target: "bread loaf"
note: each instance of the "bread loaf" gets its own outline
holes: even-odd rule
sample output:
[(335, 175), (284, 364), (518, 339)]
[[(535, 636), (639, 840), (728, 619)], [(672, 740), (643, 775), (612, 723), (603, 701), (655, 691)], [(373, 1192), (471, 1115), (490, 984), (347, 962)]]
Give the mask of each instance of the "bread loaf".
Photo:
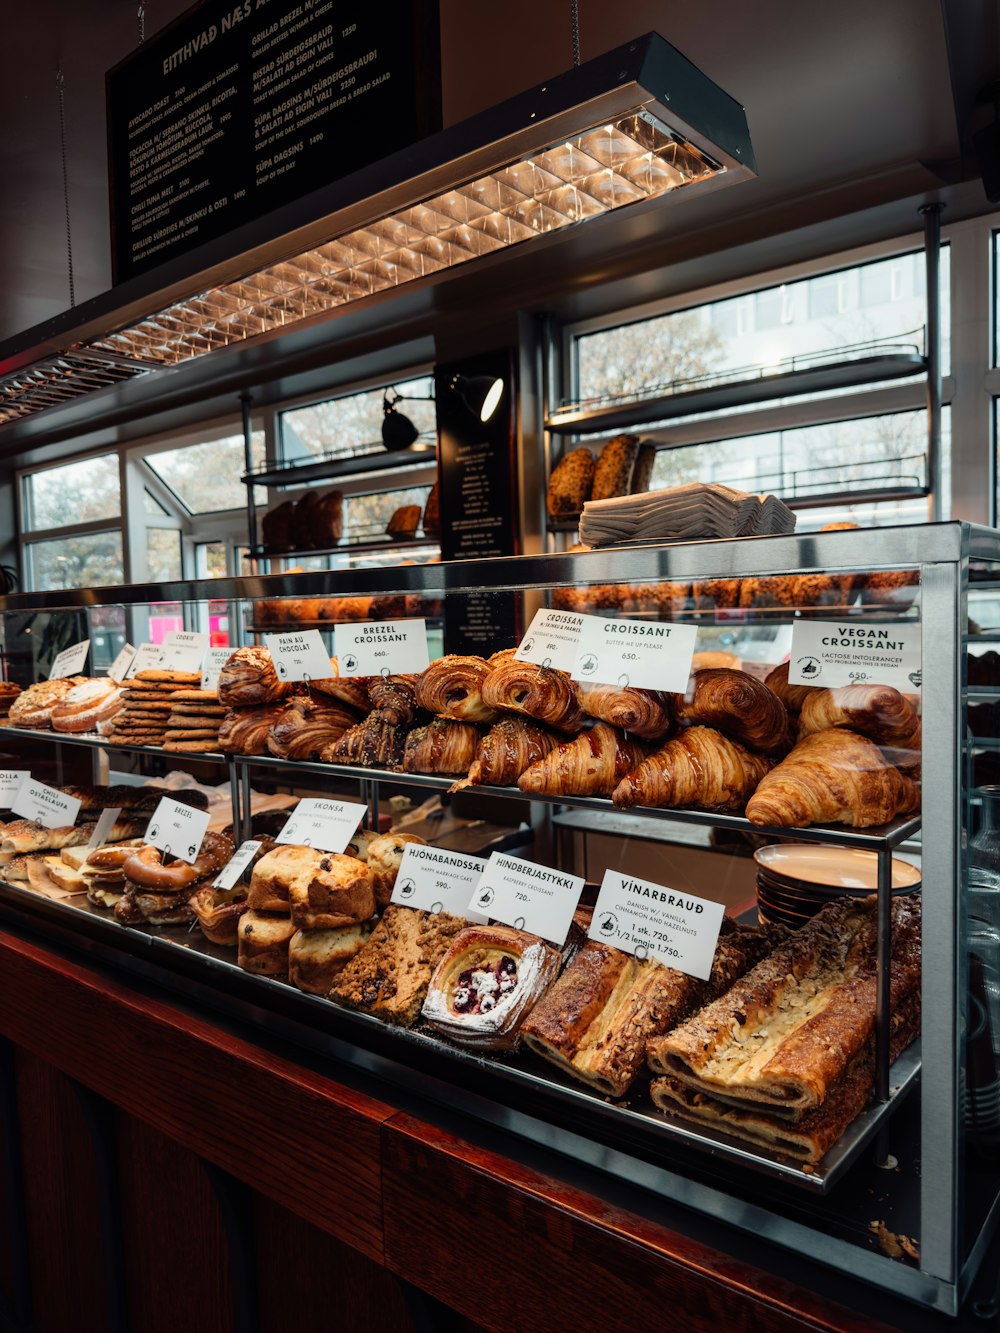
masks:
[(604, 446), (596, 465), (590, 498), (594, 501), (629, 495), (633, 473), (639, 449), (639, 440), (635, 436), (623, 434), (615, 437)]
[(589, 499), (595, 471), (595, 461), (590, 449), (578, 448), (563, 455), (552, 471), (549, 482), (547, 496), (547, 508), (550, 517), (556, 519), (576, 516), (581, 513), (585, 502)]

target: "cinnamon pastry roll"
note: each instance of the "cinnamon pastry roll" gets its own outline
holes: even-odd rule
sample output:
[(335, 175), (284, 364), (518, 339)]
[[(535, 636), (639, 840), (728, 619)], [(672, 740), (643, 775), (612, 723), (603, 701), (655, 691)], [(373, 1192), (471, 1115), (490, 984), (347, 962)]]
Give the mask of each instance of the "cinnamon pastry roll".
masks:
[(560, 745), (521, 775), (517, 784), (521, 792), (552, 795), (609, 796), (626, 775), (639, 765), (649, 753), (651, 747), (639, 741), (629, 739), (612, 726), (600, 722), (574, 740)]
[(696, 808), (721, 811), (740, 810), (773, 764), (773, 760), (753, 753), (713, 728), (697, 726), (688, 728), (643, 761), (623, 778), (611, 794), (615, 805), (625, 808), (636, 806), (655, 808)]
[(483, 703), (481, 686), (491, 669), (484, 658), (449, 654), (430, 664), (417, 680), (416, 693), (418, 705), (439, 716), (469, 723), (491, 723), (497, 720), (497, 712)]
[(488, 707), (525, 714), (558, 730), (572, 734), (580, 731), (585, 724), (586, 718), (577, 701), (572, 682), (568, 674), (560, 670), (517, 661), (511, 652), (510, 657), (494, 666), (482, 683), (482, 698)]
[(584, 712), (593, 717), (625, 730), (642, 739), (655, 740), (664, 738), (673, 727), (673, 716), (670, 695), (665, 692), (598, 684), (588, 684), (577, 681), (574, 685), (577, 699)]
[(788, 713), (781, 701), (763, 684), (745, 672), (722, 668), (698, 671), (692, 678), (686, 694), (678, 706), (678, 718), (683, 726), (702, 725), (714, 727), (751, 748), (769, 753), (788, 751), (792, 742)]
[(468, 771), (469, 782), (475, 785), (509, 786), (514, 784), (526, 769), (542, 760), (548, 753), (561, 743), (562, 738), (540, 726), (520, 717), (506, 717), (497, 722), (479, 742), (474, 759)]
[(436, 717), (428, 725), (414, 729), (406, 737), (403, 764), (404, 772), (452, 774), (466, 774), (473, 761), (480, 734), (474, 725)]
[(282, 700), (293, 692), (293, 684), (279, 679), (269, 652), (262, 645), (249, 645), (236, 650), (223, 667), (220, 673), (217, 689), (218, 701), (230, 708), (257, 706)]

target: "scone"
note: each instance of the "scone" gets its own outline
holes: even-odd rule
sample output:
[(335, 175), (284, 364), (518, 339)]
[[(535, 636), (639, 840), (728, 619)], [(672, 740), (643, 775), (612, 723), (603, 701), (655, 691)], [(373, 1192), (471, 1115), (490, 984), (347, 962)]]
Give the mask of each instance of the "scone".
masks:
[(290, 940), (288, 954), (288, 971), (290, 981), (300, 990), (323, 996), (328, 995), (339, 972), (363, 947), (371, 932), (371, 923), (365, 921), (334, 929), (298, 930)]

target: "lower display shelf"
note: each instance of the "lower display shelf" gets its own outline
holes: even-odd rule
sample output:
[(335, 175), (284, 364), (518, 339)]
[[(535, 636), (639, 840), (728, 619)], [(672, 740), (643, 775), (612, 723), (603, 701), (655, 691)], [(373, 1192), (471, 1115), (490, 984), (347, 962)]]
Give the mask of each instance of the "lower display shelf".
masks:
[(572, 1080), (526, 1050), (496, 1055), (467, 1051), (418, 1026), (412, 1029), (399, 1028), (296, 989), (287, 980), (251, 975), (239, 967), (231, 950), (207, 942), (198, 930), (181, 927), (134, 927), (120, 924), (82, 897), (56, 902), (14, 885), (4, 885), (0, 900), (57, 923), (64, 929), (140, 957), (154, 955), (163, 967), (192, 974), (216, 988), (250, 997), (262, 1010), (276, 1010), (359, 1047), (389, 1056), (420, 1072), (433, 1074), (464, 1088), (472, 1086), (502, 1108), (521, 1109), (624, 1150), (637, 1150), (652, 1161), (668, 1160), (693, 1148), (723, 1168), (745, 1169), (820, 1196), (826, 1194), (857, 1161), (918, 1082), (920, 1067), (919, 1042), (908, 1048), (892, 1066), (888, 1100), (873, 1105), (853, 1122), (817, 1166), (809, 1166), (711, 1130), (691, 1128), (662, 1114), (651, 1105), (645, 1076), (622, 1101), (612, 1101)]

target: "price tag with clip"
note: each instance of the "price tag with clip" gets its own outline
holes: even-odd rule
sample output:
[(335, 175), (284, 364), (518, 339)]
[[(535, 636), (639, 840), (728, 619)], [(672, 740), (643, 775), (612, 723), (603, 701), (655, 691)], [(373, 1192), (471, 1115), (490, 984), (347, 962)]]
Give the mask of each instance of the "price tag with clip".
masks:
[(125, 673), (124, 679), (130, 679), (142, 671), (153, 669), (163, 669), (163, 645), (144, 643), (134, 650), (132, 660)]
[(205, 651), (201, 665), (201, 677), (200, 688), (204, 691), (216, 691), (221, 671), (226, 663), (233, 654), (234, 650), (228, 646), (223, 648), (209, 648)]
[(341, 675), (351, 677), (419, 673), (427, 668), (429, 661), (425, 619), (415, 619), (365, 623), (339, 624), (335, 626), (334, 645)]
[(213, 887), (222, 890), (228, 890), (234, 888), (245, 870), (252, 862), (262, 843), (257, 840), (248, 840), (243, 842), (236, 852), (213, 882)]
[(600, 617), (584, 616), (577, 649), (577, 658), (571, 670), (573, 679), (586, 682), (657, 690), (683, 694), (687, 687), (698, 630), (696, 625), (669, 624), (616, 617), (605, 619)]
[(163, 669), (181, 672), (200, 672), (203, 656), (210, 645), (210, 635), (204, 632), (172, 631), (164, 635), (161, 663)]
[(483, 859), (446, 849), (407, 843), (400, 864), (391, 899), (393, 903), (433, 913), (443, 912), (483, 924), (489, 917), (469, 909), (470, 898), (483, 873)]
[(278, 677), (283, 681), (304, 681), (330, 678), (333, 673), (330, 656), (326, 649), (319, 631), (312, 630), (296, 633), (263, 635), (265, 646), (270, 654)]
[(276, 838), (277, 843), (306, 846), (333, 853), (342, 853), (354, 834), (368, 807), (362, 804), (319, 798), (303, 798)]
[(13, 813), (21, 817), (35, 822), (47, 828), (60, 828), (74, 825), (81, 806), (80, 800), (26, 776), (19, 789), (11, 807)]
[(852, 684), (873, 684), (893, 686), (902, 693), (919, 693), (922, 681), (921, 664), (921, 625), (865, 621), (846, 624), (836, 622), (796, 621), (793, 628), (788, 680), (790, 685), (809, 685), (831, 688)]
[(604, 873), (588, 937), (611, 945), (640, 959), (651, 958), (701, 980), (709, 979), (725, 909), (723, 904), (707, 900), (611, 870)]
[(468, 904), (469, 908), (490, 918), (539, 936), (561, 947), (564, 943), (584, 886), (584, 878), (565, 874), (525, 860), (493, 852)]
[(56, 657), (52, 665), (49, 676), (50, 680), (60, 679), (78, 674), (84, 666), (90, 646), (90, 639), (88, 638), (60, 652)]
[(585, 619), (583, 615), (545, 608), (536, 612), (526, 634), (515, 652), (515, 660), (571, 672), (576, 664), (579, 636)]
[(10, 808), (22, 784), (30, 775), (29, 770), (0, 770), (0, 808)]
[(158, 803), (150, 820), (146, 836), (147, 841), (160, 850), (186, 862), (193, 862), (197, 857), (210, 821), (210, 812), (199, 810), (167, 797), (162, 797)]
[(129, 674), (137, 651), (132, 645), (126, 643), (117, 655), (108, 672), (108, 677), (118, 682), (124, 681)]

